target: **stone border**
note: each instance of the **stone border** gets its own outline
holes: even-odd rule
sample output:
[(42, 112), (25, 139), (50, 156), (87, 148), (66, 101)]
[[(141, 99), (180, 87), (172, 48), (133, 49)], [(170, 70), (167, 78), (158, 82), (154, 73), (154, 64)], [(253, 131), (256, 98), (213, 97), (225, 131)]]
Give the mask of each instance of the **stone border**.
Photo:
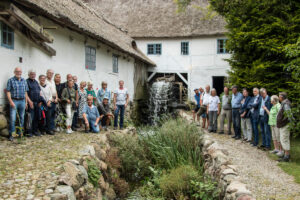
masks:
[(204, 135), (202, 139), (202, 155), (204, 159), (204, 173), (210, 175), (214, 180), (218, 182), (218, 185), (221, 190), (221, 194), (224, 200), (256, 200), (252, 195), (251, 191), (248, 190), (245, 184), (239, 181), (239, 177), (237, 167), (231, 164), (231, 161), (228, 156), (228, 151), (225, 149), (223, 149), (207, 135)]

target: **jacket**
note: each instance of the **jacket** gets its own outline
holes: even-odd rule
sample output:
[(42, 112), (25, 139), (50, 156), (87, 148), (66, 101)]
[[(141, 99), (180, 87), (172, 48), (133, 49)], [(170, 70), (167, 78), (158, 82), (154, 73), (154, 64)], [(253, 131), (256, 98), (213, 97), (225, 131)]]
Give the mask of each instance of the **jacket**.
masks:
[(261, 96), (258, 96), (257, 101), (256, 98), (257, 97), (253, 96), (250, 101), (248, 105), (248, 109), (250, 110), (251, 114), (251, 118), (254, 120), (258, 120), (259, 118), (259, 104), (261, 101)]
[(291, 108), (291, 102), (287, 99), (286, 99), (282, 102), (281, 107), (277, 115), (277, 128), (281, 128), (286, 126), (289, 122), (290, 121), (288, 117), (287, 115), (286, 117), (286, 111), (290, 110)]
[[(272, 106), (271, 102), (271, 98), (268, 96), (267, 95), (265, 102), (265, 106), (266, 106), (268, 110), (270, 110)], [(263, 114), (264, 120), (267, 124), (269, 120), (269, 116), (265, 110), (264, 112), (264, 116)], [(259, 102), (258, 109), (258, 114), (260, 111), (260, 109), (262, 102), (263, 99), (262, 96)]]
[(243, 114), (246, 110), (246, 114), (244, 118), (249, 118), (251, 114), (252, 113), (248, 111), (250, 110), (248, 106), (251, 100), (251, 97), (249, 96), (248, 95), (245, 99), (244, 103), (242, 103), (242, 105), (240, 109), (240, 114)]

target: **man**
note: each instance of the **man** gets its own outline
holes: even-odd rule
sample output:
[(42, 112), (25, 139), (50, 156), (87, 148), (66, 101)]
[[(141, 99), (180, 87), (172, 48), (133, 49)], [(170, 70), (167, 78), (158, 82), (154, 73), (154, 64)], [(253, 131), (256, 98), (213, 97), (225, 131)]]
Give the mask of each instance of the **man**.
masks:
[(29, 105), (28, 111), (30, 112), (31, 118), (31, 128), (32, 129), (28, 130), (28, 136), (31, 137), (34, 135), (36, 136), (40, 136), (42, 135), (38, 132), (39, 112), (39, 104), (43, 102), (44, 104), (45, 102), (45, 101), (41, 95), (41, 91), (39, 83), (35, 80), (36, 76), (36, 72), (32, 70), (29, 70), (28, 74), (29, 78), (26, 80), (28, 87), (29, 91), (28, 92), (28, 97), (27, 101)]
[(61, 97), (62, 91), (64, 88), (64, 84), (61, 83), (61, 75), (57, 73), (56, 75), (55, 73), (54, 80), (55, 84), (58, 98), (58, 102), (62, 101), (61, 100)]
[(237, 86), (233, 86), (232, 89), (232, 99), (231, 103), (232, 111), (232, 117), (234, 130), (235, 134), (232, 138), (234, 138), (237, 140), (241, 138), (241, 119), (239, 111), (241, 106), (241, 102), (243, 98), (243, 96), (239, 91), (238, 93), (238, 88)]
[(98, 108), (100, 116), (101, 124), (102, 128), (106, 131), (108, 130), (107, 127), (109, 126), (111, 119), (113, 116), (113, 115), (110, 111), (109, 98), (105, 96), (102, 101), (99, 105)]
[(77, 83), (78, 79), (76, 75), (74, 75), (75, 76), (72, 76), (73, 82), (75, 85), (76, 83), (78, 87), (78, 84)]
[(288, 93), (283, 92), (279, 93), (279, 100), (281, 103), (281, 107), (277, 115), (277, 127), (279, 128), (280, 134), (280, 142), (284, 151), (284, 156), (280, 159), (278, 160), (281, 162), (289, 162), (290, 158), (290, 131), (288, 126), (289, 120), (290, 122), (291, 110), (291, 103), (287, 98), (287, 94)]
[[(194, 96), (195, 100), (194, 98), (195, 105), (196, 105), (194, 110), (192, 111), (193, 113), (193, 120), (195, 123), (196, 113), (199, 111), (200, 107), (200, 97), (201, 95), (198, 89), (194, 89), (195, 94)], [(197, 115), (197, 120), (198, 124), (196, 125), (200, 125), (200, 117), (201, 116)]]
[(51, 90), (52, 97), (51, 102), (51, 106), (50, 106), (48, 111), (47, 111), (50, 117), (49, 121), (50, 125), (48, 132), (52, 132), (56, 131), (55, 128), (55, 117), (56, 105), (58, 101), (58, 99), (55, 82), (54, 82), (53, 78), (54, 74), (54, 71), (48, 68), (46, 76), (46, 80), (45, 84), (48, 85)]
[(261, 129), (262, 139), (262, 144), (260, 147), (264, 149), (270, 150), (271, 148), (271, 132), (269, 124), (268, 125), (269, 116), (265, 110), (264, 107), (265, 107), (269, 110), (271, 109), (272, 105), (270, 99), (271, 98), (267, 95), (267, 91), (265, 88), (261, 88), (260, 91), (261, 99), (259, 105), (259, 124)]
[(228, 87), (224, 87), (224, 93), (222, 97), (222, 108), (221, 112), (220, 129), (219, 134), (224, 134), (224, 127), (225, 119), (227, 119), (227, 125), (228, 135), (231, 135), (231, 131), (232, 117), (231, 97), (229, 94), (229, 89)]
[[(210, 91), (210, 86), (208, 85), (206, 85), (205, 90), (206, 91), (201, 93), (200, 104), (200, 108), (197, 114), (197, 115), (202, 116), (203, 121), (202, 128), (205, 128), (206, 120), (207, 118), (207, 129), (209, 125), (209, 124), (207, 112), (207, 107), (209, 103)], [(201, 87), (200, 89), (202, 89)]]
[(45, 75), (40, 75), (39, 78), (39, 82), (41, 91), (41, 95), (44, 99), (46, 101), (46, 105), (42, 106), (41, 110), (45, 112), (45, 121), (41, 123), (40, 124), (40, 129), (42, 132), (43, 135), (45, 132), (50, 135), (55, 135), (52, 124), (54, 119), (51, 117), (53, 117), (52, 115), (53, 113), (52, 106), (56, 104), (52, 103), (54, 102), (53, 97), (53, 89), (47, 84), (46, 83), (46, 79), (47, 79)]
[(85, 122), (85, 132), (87, 133), (90, 131), (94, 133), (99, 133), (100, 129), (99, 128), (99, 124), (100, 116), (97, 107), (93, 105), (93, 98), (92, 96), (88, 96), (87, 101), (87, 106), (86, 104), (83, 110), (83, 118)]
[[(28, 88), (27, 83), (24, 78), (20, 77), (22, 76), (22, 69), (19, 67), (15, 67), (14, 72), (15, 76), (9, 79), (7, 83), (7, 89), (6, 87), (7, 96), (10, 106), (10, 114), (9, 135), (9, 140), (13, 142), (13, 137), (12, 135), (15, 131), (16, 127), (15, 126), (16, 118), (17, 113), (19, 117), (19, 127), (23, 130), (24, 124), (24, 120), (25, 108), (27, 104), (28, 95), (27, 97)], [(21, 136), (22, 130), (17, 129), (17, 133), (20, 137)]]
[(118, 127), (118, 117), (120, 112), (120, 129), (123, 129), (124, 116), (126, 107), (127, 107), (129, 100), (129, 96), (127, 88), (124, 88), (124, 82), (125, 81), (121, 80), (119, 82), (119, 88), (115, 90), (114, 95), (114, 129), (116, 130)]
[(105, 96), (106, 97), (108, 98), (108, 102), (110, 105), (111, 101), (111, 92), (108, 88), (107, 90), (107, 82), (103, 81), (101, 84), (102, 87), (99, 91), (98, 89), (97, 97), (98, 103), (101, 104)]
[(259, 104), (261, 100), (261, 98), (259, 94), (259, 90), (258, 88), (254, 88), (253, 91), (253, 96), (250, 101), (249, 106), (249, 107), (251, 114), (250, 116), (254, 139), (252, 145), (254, 147), (256, 147), (259, 143), (259, 134), (258, 130), (259, 118)]

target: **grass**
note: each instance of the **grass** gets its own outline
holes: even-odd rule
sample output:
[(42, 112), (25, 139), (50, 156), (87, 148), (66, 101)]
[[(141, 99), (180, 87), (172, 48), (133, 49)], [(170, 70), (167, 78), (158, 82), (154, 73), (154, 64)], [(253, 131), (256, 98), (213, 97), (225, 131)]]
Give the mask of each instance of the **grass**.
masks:
[[(297, 138), (291, 138), (291, 152), (290, 150), (291, 156), (291, 161), (287, 163), (282, 162), (277, 165), (282, 168), (287, 174), (291, 175), (295, 178), (295, 182), (299, 184), (300, 184), (300, 139), (299, 137)], [(277, 160), (278, 158), (276, 155), (270, 154), (269, 155), (272, 159)]]

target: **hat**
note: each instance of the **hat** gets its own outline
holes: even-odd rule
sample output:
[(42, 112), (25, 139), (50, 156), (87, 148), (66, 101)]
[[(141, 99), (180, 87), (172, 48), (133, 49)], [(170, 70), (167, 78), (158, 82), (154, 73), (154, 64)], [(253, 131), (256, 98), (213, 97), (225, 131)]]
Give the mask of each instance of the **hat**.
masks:
[(109, 100), (110, 99), (106, 96), (104, 96), (103, 99), (105, 99)]

